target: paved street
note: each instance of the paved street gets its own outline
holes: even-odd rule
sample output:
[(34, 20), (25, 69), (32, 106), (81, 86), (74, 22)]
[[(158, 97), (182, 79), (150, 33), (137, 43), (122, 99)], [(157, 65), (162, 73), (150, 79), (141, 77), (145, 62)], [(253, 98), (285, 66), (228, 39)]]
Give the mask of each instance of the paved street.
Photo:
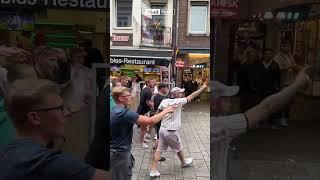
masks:
[[(161, 174), (160, 178), (155, 178), (153, 179), (168, 180), (186, 180), (190, 179), (207, 180), (211, 179), (209, 171), (210, 167), (210, 147), (209, 140), (210, 142), (209, 115), (209, 106), (208, 102), (202, 102), (198, 103), (185, 104), (182, 115), (182, 129), (179, 131), (182, 139), (185, 157), (189, 157), (191, 156), (194, 158), (193, 167), (181, 168), (180, 161), (177, 155), (170, 150), (167, 152), (162, 153), (162, 157), (166, 157), (166, 161), (162, 162), (158, 165)], [(136, 160), (135, 167), (133, 171), (133, 180), (141, 180), (150, 179), (149, 174), (153, 157), (153, 140), (149, 144), (150, 148), (146, 149), (144, 148), (140, 148), (138, 143), (139, 137), (137, 126), (134, 126), (134, 143), (133, 154)]]
[[(230, 151), (230, 161), (231, 179), (234, 180), (313, 180), (320, 180), (320, 145), (319, 141), (320, 137), (320, 121), (315, 117), (312, 118), (306, 118), (298, 120), (289, 121), (289, 127), (281, 130), (271, 130), (270, 126), (266, 125), (256, 130), (250, 132), (234, 140), (232, 144), (236, 146), (236, 151)], [(292, 116), (294, 117), (297, 111), (296, 108), (292, 111)]]

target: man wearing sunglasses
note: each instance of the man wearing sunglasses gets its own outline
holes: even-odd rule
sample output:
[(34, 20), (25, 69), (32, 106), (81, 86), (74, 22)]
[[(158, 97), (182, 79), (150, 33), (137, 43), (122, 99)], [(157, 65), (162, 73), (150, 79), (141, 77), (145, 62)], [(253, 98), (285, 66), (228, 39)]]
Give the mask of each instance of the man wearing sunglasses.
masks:
[(18, 80), (11, 84), (6, 99), (6, 109), (16, 129), (17, 136), (15, 140), (0, 151), (0, 169), (1, 179), (13, 179), (52, 180), (67, 180), (71, 179), (84, 180), (103, 180), (107, 179), (107, 172), (94, 168), (84, 163), (77, 159), (65, 154), (58, 150), (46, 148), (51, 142), (64, 136), (64, 125), (65, 127), (63, 99), (60, 96), (60, 91), (56, 84), (50, 81), (42, 79), (23, 79)]

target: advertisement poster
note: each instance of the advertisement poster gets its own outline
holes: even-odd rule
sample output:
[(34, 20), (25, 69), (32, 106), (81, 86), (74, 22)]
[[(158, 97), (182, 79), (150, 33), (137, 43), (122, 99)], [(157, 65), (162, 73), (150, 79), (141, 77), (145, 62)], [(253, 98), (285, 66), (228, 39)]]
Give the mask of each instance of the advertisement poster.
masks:
[(7, 13), (0, 13), (0, 30), (4, 30), (19, 31), (23, 30), (26, 31), (32, 31), (34, 28), (34, 17), (30, 15), (19, 15)]
[(163, 68), (162, 70), (161, 77), (162, 79), (160, 80), (164, 83), (169, 83), (169, 72), (168, 68)]

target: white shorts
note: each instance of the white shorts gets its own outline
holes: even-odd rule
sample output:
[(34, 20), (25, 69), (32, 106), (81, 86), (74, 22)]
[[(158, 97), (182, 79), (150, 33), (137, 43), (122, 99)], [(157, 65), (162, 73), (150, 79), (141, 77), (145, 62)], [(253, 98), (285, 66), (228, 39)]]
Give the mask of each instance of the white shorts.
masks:
[(180, 136), (178, 132), (177, 131), (173, 131), (163, 130), (160, 129), (159, 134), (159, 142), (158, 146), (157, 151), (167, 151), (168, 147), (170, 147), (175, 153), (180, 152), (183, 148)]

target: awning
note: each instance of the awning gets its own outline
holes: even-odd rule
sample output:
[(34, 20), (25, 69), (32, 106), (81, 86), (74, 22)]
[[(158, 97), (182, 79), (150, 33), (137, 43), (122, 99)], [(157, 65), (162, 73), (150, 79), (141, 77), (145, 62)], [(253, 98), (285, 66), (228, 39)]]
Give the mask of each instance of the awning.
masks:
[(169, 66), (170, 63), (172, 58), (172, 51), (170, 50), (162, 50), (132, 49), (110, 49), (110, 64), (114, 64), (113, 65), (117, 64), (121, 65), (122, 64), (143, 65), (150, 65), (165, 66)]
[(178, 50), (178, 54), (184, 54), (193, 53), (206, 54), (210, 54), (210, 48), (179, 48)]

